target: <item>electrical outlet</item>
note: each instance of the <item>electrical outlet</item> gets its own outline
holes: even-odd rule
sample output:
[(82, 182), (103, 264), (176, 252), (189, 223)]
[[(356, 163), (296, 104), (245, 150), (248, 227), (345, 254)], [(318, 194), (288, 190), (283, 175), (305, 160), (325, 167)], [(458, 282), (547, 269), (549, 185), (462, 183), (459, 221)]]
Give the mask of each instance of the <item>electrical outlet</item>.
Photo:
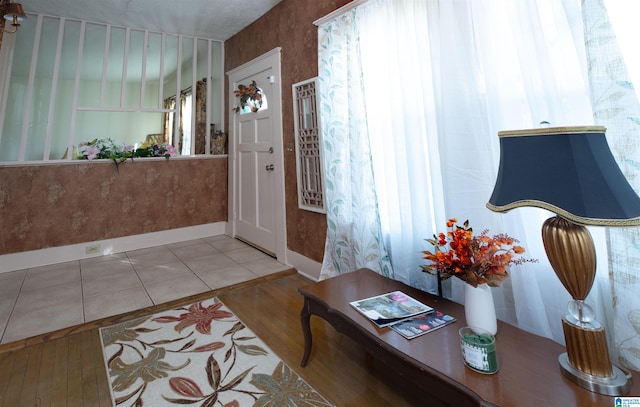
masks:
[(100, 252), (100, 245), (98, 244), (94, 244), (92, 245), (87, 245), (85, 248), (85, 253), (88, 254), (95, 254)]

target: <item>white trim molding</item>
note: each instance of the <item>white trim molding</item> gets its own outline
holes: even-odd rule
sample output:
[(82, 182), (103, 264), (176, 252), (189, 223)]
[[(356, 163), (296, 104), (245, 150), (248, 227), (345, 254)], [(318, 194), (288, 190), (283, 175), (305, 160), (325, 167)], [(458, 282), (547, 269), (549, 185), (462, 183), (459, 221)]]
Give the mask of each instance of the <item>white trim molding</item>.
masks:
[(288, 263), (286, 264), (291, 266), (297, 270), (299, 274), (313, 281), (319, 281), (321, 272), (321, 268), (322, 264), (306, 257), (296, 252), (289, 250), (287, 252), (287, 257)]
[(213, 223), (162, 231), (103, 240), (23, 252), (0, 255), (0, 273), (13, 271), (53, 264), (101, 256), (168, 244), (220, 235), (224, 234), (226, 222)]
[(335, 18), (340, 16), (357, 7), (367, 2), (369, 0), (353, 0), (352, 2), (347, 4), (320, 18), (314, 21), (314, 25), (319, 26), (323, 25)]

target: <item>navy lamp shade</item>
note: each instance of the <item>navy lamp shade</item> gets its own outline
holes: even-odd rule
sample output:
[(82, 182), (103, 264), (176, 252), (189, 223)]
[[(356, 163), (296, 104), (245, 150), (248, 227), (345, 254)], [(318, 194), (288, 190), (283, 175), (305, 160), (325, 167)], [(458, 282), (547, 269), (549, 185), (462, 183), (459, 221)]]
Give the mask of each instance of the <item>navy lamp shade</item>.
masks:
[(507, 131), (500, 132), (500, 164), (495, 187), (487, 206), (492, 211), (505, 212), (518, 207), (537, 207), (549, 210), (557, 215), (545, 221), (542, 227), (542, 238), (548, 259), (557, 276), (572, 298), (562, 322), (567, 352), (558, 357), (562, 374), (576, 384), (591, 391), (612, 396), (626, 395), (630, 389), (630, 376), (611, 363), (604, 327), (596, 320), (594, 311), (585, 301), (594, 282), (596, 273), (596, 251), (592, 238), (585, 225), (613, 227), (640, 225), (640, 199), (620, 170), (607, 144), (604, 126), (562, 127)]
[(532, 206), (547, 209), (577, 224), (603, 226), (631, 226), (640, 225), (640, 199), (629, 184), (616, 162), (607, 144), (604, 126), (586, 127), (561, 127), (499, 132), (501, 153), (499, 171), (495, 187), (487, 206), (492, 211), (505, 212), (518, 207)]

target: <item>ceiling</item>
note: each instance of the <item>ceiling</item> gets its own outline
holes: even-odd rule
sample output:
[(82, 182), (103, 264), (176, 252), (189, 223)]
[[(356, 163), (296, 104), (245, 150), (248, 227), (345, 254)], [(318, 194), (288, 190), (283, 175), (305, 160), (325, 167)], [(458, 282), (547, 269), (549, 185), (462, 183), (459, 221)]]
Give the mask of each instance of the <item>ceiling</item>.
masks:
[(77, 19), (145, 30), (225, 41), (263, 15), (282, 0), (77, 0), (16, 0), (22, 4), (25, 12)]

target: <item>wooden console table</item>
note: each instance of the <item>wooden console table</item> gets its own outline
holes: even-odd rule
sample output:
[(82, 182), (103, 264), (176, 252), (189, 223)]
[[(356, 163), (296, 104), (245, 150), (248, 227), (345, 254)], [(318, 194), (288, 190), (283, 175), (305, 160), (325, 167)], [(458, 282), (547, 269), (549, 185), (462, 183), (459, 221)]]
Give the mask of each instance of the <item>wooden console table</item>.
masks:
[[(566, 351), (564, 347), (548, 339), (536, 336), (499, 320), (496, 338), (499, 371), (492, 375), (485, 375), (472, 371), (464, 366), (460, 349), (458, 330), (465, 325), (464, 307), (458, 304), (432, 295), (379, 275), (368, 269), (361, 269), (356, 271), (300, 288), (299, 292), (304, 296), (301, 320), (305, 341), (305, 349), (302, 362), (303, 368), (308, 363), (312, 348), (310, 317), (315, 315), (326, 320), (338, 331), (348, 336), (361, 345), (370, 353), (391, 368), (406, 381), (420, 389), (425, 395), (425, 405), (468, 406), (538, 407), (543, 406), (598, 406), (609, 407), (614, 406), (614, 398), (590, 392), (572, 383), (561, 374), (557, 356)], [(406, 339), (389, 328), (379, 328), (350, 306), (349, 302), (388, 292), (399, 290), (438, 310), (455, 317), (457, 322), (411, 340)], [(629, 396), (640, 396), (640, 376), (634, 372)]]

